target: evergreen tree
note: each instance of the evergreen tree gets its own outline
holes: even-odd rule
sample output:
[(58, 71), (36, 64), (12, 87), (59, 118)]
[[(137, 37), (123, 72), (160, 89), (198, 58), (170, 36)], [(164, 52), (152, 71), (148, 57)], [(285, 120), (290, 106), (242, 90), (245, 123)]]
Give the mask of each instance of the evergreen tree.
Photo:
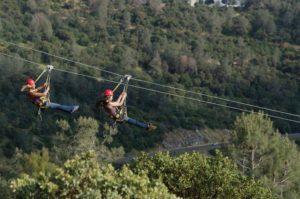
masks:
[(231, 149), (231, 155), (240, 167), (244, 174), (248, 175), (256, 179), (262, 179), (272, 190), (275, 193), (281, 198), (293, 198), (298, 191), (299, 193), (299, 186), (300, 173), (298, 169), (300, 165), (299, 161), (300, 153), (298, 150), (296, 145), (286, 137), (281, 135), (278, 131), (274, 129), (272, 122), (262, 113), (254, 113), (247, 115), (243, 114), (242, 116), (238, 117), (234, 125), (233, 138), (233, 145)]
[(49, 40), (52, 35), (53, 31), (51, 22), (48, 20), (47, 16), (43, 13), (35, 13), (30, 24), (30, 26), (32, 30), (35, 34), (38, 34), (40, 32), (44, 33), (43, 37), (44, 35)]

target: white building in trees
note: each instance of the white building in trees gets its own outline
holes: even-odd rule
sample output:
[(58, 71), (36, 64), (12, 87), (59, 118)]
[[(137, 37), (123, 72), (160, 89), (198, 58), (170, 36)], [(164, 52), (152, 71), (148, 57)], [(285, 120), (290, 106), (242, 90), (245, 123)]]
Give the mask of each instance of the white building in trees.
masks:
[(191, 6), (195, 6), (195, 4), (200, 2), (200, 3), (204, 4), (213, 5), (221, 6), (225, 6), (240, 7), (241, 5), (241, 1), (243, 0), (188, 0), (188, 2)]

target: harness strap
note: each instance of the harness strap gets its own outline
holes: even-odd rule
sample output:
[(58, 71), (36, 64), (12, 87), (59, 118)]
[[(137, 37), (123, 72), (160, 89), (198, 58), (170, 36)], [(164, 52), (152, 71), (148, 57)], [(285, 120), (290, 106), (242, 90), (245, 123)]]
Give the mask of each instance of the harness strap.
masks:
[(37, 83), (41, 77), (42, 77), (45, 72), (47, 72), (47, 69), (44, 69), (38, 77), (36, 78), (35, 83)]
[(47, 99), (50, 103), (50, 92), (51, 86), (50, 88), (51, 78), (51, 70), (49, 70), (46, 81), (47, 85), (48, 83), (49, 91), (46, 97), (47, 97)]
[(37, 116), (38, 114), (37, 118), (38, 116), (39, 118), (42, 122), (42, 118), (41, 109), (40, 107), (38, 110)]
[[(127, 92), (128, 88), (128, 85), (131, 78), (131, 75), (125, 75), (124, 78), (125, 83), (124, 81), (124, 83), (123, 92)], [(122, 114), (126, 117), (127, 117), (127, 106), (126, 102), (127, 100), (125, 99), (124, 103), (121, 109), (122, 113), (123, 112)]]
[(119, 82), (113, 90), (113, 92), (115, 92), (123, 82), (123, 79), (125, 78), (121, 78)]
[(38, 107), (38, 115), (41, 121), (42, 119), (41, 109), (45, 109), (46, 108), (45, 104), (48, 102), (50, 102), (50, 90), (51, 86), (50, 88), (51, 78), (51, 72), (54, 67), (51, 65), (47, 65), (43, 72), (40, 74), (36, 80), (36, 82), (41, 78), (44, 73), (48, 71), (48, 73), (46, 79), (46, 83), (48, 84), (49, 90), (49, 91), (45, 97), (41, 97), (40, 99), (40, 103), (35, 105), (39, 106)]

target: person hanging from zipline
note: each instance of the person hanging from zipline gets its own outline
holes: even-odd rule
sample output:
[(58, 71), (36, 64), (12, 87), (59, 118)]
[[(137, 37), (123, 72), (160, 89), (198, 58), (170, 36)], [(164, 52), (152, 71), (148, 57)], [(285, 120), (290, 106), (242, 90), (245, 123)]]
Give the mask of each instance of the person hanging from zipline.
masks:
[[(132, 118), (128, 117), (127, 112), (126, 100), (127, 96), (127, 90), (129, 79), (130, 81), (131, 76), (127, 75), (125, 75), (120, 81), (118, 85), (116, 86), (114, 90), (109, 89), (105, 89), (103, 95), (103, 99), (97, 102), (97, 107), (102, 106), (107, 114), (112, 119), (113, 123), (111, 126), (114, 128), (115, 127), (117, 123), (124, 122), (149, 130), (154, 130), (158, 127), (150, 123), (147, 123), (141, 122)], [(121, 93), (116, 101), (113, 101), (114, 93), (114, 91), (122, 84), (124, 84), (123, 92)]]
[[(31, 79), (31, 78), (26, 80), (26, 85), (25, 85), (21, 88), (21, 92), (25, 92), (27, 93), (29, 98), (32, 102), (34, 104), (39, 108), (39, 115), (40, 113), (40, 109), (44, 109), (49, 108), (56, 110), (58, 110), (69, 113), (73, 113), (79, 109), (79, 105), (63, 105), (56, 103), (51, 102), (50, 99), (50, 74), (53, 67), (54, 66), (48, 65), (46, 69), (42, 72), (36, 80)], [(40, 87), (36, 87), (37, 82), (42, 76), (45, 72), (48, 72), (47, 78), (45, 83), (41, 86)]]

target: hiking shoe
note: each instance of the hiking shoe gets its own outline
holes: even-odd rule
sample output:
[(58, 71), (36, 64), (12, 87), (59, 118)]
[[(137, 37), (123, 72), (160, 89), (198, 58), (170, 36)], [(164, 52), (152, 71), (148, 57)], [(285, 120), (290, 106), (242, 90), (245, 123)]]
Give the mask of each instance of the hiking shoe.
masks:
[(71, 114), (75, 112), (79, 109), (79, 106), (75, 106), (71, 112)]
[(149, 123), (147, 129), (149, 131), (150, 131), (154, 130), (158, 127), (154, 125), (150, 123)]

